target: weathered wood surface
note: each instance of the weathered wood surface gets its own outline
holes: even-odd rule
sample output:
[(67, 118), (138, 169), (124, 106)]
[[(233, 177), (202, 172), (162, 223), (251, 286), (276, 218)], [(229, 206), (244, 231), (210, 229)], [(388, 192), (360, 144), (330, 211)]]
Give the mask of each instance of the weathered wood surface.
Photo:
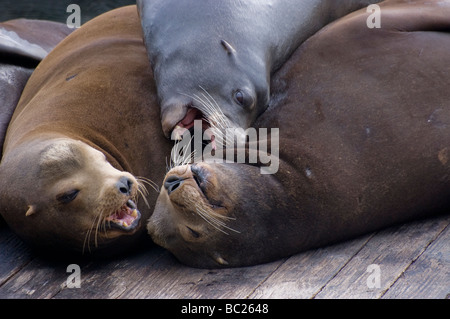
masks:
[[(123, 257), (104, 261), (56, 261), (36, 255), (4, 225), (0, 225), (0, 298), (179, 298), (373, 298), (450, 298), (450, 215), (401, 225), (335, 245), (308, 251), (272, 263), (251, 267), (215, 270), (190, 268), (179, 264), (167, 251), (146, 242), (135, 252)], [(69, 275), (65, 270), (70, 263), (77, 263), (81, 268), (81, 288), (69, 288), (66, 283)], [(372, 264), (379, 265), (380, 287), (368, 287), (368, 278), (374, 273), (366, 270)]]

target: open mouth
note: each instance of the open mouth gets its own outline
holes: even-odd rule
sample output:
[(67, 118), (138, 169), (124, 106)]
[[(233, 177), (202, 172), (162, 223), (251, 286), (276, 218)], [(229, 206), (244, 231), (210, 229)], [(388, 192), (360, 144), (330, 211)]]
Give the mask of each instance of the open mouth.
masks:
[(215, 151), (216, 147), (215, 142), (215, 137), (210, 130), (211, 127), (206, 118), (201, 111), (196, 108), (192, 107), (188, 107), (187, 111), (183, 119), (179, 122), (177, 124), (174, 128), (172, 134), (175, 140), (181, 140), (182, 136), (187, 132), (185, 131), (190, 131), (192, 137), (193, 136), (194, 130), (195, 121), (201, 121), (202, 136), (204, 131), (206, 131), (208, 136), (211, 139), (212, 147)]
[(130, 199), (123, 205), (119, 209), (109, 216), (104, 219), (107, 221), (110, 228), (114, 228), (119, 229), (125, 231), (130, 231), (135, 229), (138, 225), (141, 217), (141, 213), (137, 209), (136, 204)]

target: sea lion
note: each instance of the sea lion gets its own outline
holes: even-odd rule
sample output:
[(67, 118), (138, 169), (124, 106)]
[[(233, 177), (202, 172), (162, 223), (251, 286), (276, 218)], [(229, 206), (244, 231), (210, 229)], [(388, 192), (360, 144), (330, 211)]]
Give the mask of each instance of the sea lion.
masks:
[(148, 225), (148, 231), (155, 242), (171, 251), (181, 262), (197, 267), (246, 266), (275, 260), (304, 250), (337, 242), (394, 224), (447, 211), (450, 207), (450, 57), (450, 19), (450, 1), (388, 1), (381, 4), (381, 28), (369, 29), (366, 25), (368, 13), (364, 10), (353, 13), (329, 25), (306, 41), (272, 79), (272, 105), (256, 122), (257, 127), (279, 128), (279, 171), (275, 174), (261, 174), (259, 164), (217, 163), (202, 162), (173, 168), (166, 176), (163, 187)]
[(0, 23), (0, 159), (7, 127), (25, 85), (29, 77), (36, 66), (62, 39), (73, 31), (64, 24), (50, 21), (21, 19), (16, 19)]
[(103, 256), (126, 250), (145, 233), (145, 220), (149, 217), (158, 193), (149, 187), (147, 195), (140, 185), (146, 179), (161, 181), (166, 171), (166, 155), (170, 154), (171, 144), (162, 134), (155, 87), (150, 84), (153, 78), (144, 47), (136, 6), (129, 6), (109, 12), (90, 21), (63, 40), (38, 66), (27, 83), (9, 126), (5, 142), (4, 153), (0, 166), (0, 212), (9, 226), (28, 243), (48, 251), (75, 252), (90, 252)]
[[(271, 73), (278, 69), (297, 47), (302, 42), (329, 22), (357, 9), (380, 0), (304, 0), (246, 1), (226, 0), (222, 1), (208, 0), (201, 1), (155, 0), (136, 0), (144, 34), (144, 40), (154, 73), (161, 110), (162, 127), (166, 136), (176, 139), (186, 130), (191, 128), (195, 119), (205, 119), (204, 127), (211, 123), (216, 129), (230, 127), (248, 128), (267, 107), (269, 102)], [(209, 96), (211, 103), (207, 102)]]

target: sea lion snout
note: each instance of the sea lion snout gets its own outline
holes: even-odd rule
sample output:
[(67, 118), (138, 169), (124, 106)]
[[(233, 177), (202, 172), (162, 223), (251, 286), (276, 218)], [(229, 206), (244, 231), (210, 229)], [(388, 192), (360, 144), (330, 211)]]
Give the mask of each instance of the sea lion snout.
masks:
[(185, 117), (188, 111), (188, 107), (192, 104), (192, 100), (177, 96), (168, 99), (161, 102), (161, 123), (164, 134), (167, 138), (171, 139), (171, 134), (176, 125)]
[(184, 179), (177, 175), (172, 175), (165, 179), (164, 186), (167, 191), (169, 195), (174, 191), (180, 186)]
[(199, 165), (194, 164), (192, 165), (188, 165), (176, 167), (172, 169), (165, 179), (164, 186), (169, 196), (175, 191), (187, 180), (194, 181), (198, 188), (202, 193), (205, 193), (208, 182), (208, 172), (203, 167)]
[(132, 193), (134, 182), (132, 179), (126, 176), (121, 176), (115, 186), (119, 191), (121, 193), (128, 196)]

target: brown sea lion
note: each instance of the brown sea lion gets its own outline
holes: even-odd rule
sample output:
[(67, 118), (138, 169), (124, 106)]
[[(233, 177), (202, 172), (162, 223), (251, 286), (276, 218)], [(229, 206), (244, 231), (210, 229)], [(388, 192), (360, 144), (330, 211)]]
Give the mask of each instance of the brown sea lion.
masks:
[[(204, 119), (216, 128), (237, 127), (246, 128), (252, 125), (257, 117), (267, 108), (269, 102), (271, 74), (280, 67), (298, 46), (302, 42), (328, 23), (350, 12), (381, 0), (275, 0), (271, 1), (251, 0), (242, 1), (232, 0), (138, 0), (137, 3), (143, 30), (145, 43), (154, 72), (158, 95), (160, 100), (162, 124), (165, 135), (171, 138), (171, 132), (177, 127), (174, 138), (192, 127), (195, 119)], [(206, 103), (208, 95), (214, 103)]]
[(275, 174), (261, 174), (259, 164), (217, 163), (199, 163), (174, 168), (167, 175), (154, 212), (148, 223), (148, 229), (154, 241), (169, 250), (182, 262), (197, 267), (243, 266), (267, 262), (305, 250), (343, 240), (397, 223), (446, 211), (450, 208), (450, 21), (450, 1), (388, 1), (381, 4), (381, 28), (368, 28), (366, 24), (368, 15), (365, 10), (353, 13), (326, 27), (304, 43), (274, 77), (272, 83), (272, 104), (256, 123), (258, 127), (279, 128), (279, 140), (271, 139), (272, 147), (279, 141), (279, 169)]
[(9, 126), (5, 142), (4, 155), (0, 165), (0, 212), (10, 227), (28, 243), (48, 250), (96, 252), (106, 254), (114, 253), (129, 248), (145, 231), (144, 221), (149, 217), (158, 193), (149, 188), (147, 195), (140, 185), (145, 181), (141, 177), (155, 181), (162, 181), (166, 168), (165, 157), (170, 153), (171, 143), (162, 135), (155, 89), (150, 84), (153, 78), (144, 47), (136, 6), (129, 6), (106, 13), (88, 22), (65, 39), (39, 64), (27, 83)]

